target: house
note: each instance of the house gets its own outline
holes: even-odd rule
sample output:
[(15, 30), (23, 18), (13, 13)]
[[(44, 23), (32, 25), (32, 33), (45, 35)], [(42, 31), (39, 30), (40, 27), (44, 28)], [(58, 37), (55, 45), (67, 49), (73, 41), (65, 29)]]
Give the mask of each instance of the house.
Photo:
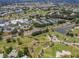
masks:
[(0, 27), (4, 27), (6, 25), (4, 24), (0, 24)]
[(77, 15), (74, 13), (69, 14), (72, 16), (73, 16)]
[(27, 57), (29, 56), (25, 55), (20, 58), (29, 58)]
[(2, 12), (1, 11), (0, 16), (4, 16), (8, 13), (6, 12)]
[(74, 10), (73, 8), (73, 12), (77, 12), (75, 13), (79, 12), (79, 8), (75, 8)]
[(18, 13), (24, 11), (21, 9), (15, 9), (15, 12)]
[(19, 55), (18, 54), (17, 50), (13, 49), (8, 55), (9, 58), (15, 58)]
[(31, 22), (27, 19), (15, 19), (17, 20), (13, 20), (9, 21), (13, 24), (22, 23), (27, 23)]
[(3, 33), (4, 32), (11, 32), (13, 30), (9, 27), (4, 27)]
[(71, 52), (69, 51), (61, 50), (63, 51), (57, 51), (56, 53), (56, 57), (59, 58), (66, 56), (71, 56)]
[(54, 21), (50, 19), (46, 20), (51, 23), (54, 23)]
[(2, 53), (0, 53), (0, 58), (3, 58), (4, 56), (4, 54)]
[[(25, 19), (15, 19), (17, 20), (12, 20), (8, 21), (0, 20), (0, 27), (4, 29), (3, 30), (5, 36), (10, 34), (11, 36), (11, 32), (16, 28), (17, 29), (29, 29), (31, 26), (31, 20)], [(1, 30), (1, 29), (0, 28), (0, 30)]]
[(5, 22), (5, 24), (7, 27), (10, 23), (9, 22)]
[(48, 39), (53, 42), (60, 42), (60, 40), (57, 40), (59, 39), (55, 36), (53, 35), (49, 36), (48, 34)]
[(31, 20), (36, 21), (38, 19), (33, 19)]
[(34, 23), (40, 24), (44, 24), (38, 20), (34, 19), (33, 18)]
[(49, 24), (50, 23), (45, 20), (41, 20), (41, 22), (45, 24)]
[(17, 24), (17, 20), (11, 20), (11, 24)]
[(73, 29), (79, 29), (79, 26), (78, 26)]

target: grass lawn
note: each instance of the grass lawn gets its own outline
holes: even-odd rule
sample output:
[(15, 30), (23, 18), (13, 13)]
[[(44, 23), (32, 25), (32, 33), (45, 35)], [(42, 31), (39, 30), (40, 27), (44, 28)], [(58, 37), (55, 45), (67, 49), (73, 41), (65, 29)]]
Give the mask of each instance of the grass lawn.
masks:
[[(46, 49), (45, 50), (44, 56), (41, 56), (47, 58), (47, 57), (51, 58), (56, 56), (56, 51), (61, 50), (67, 50), (71, 52), (73, 57), (77, 57), (79, 54), (79, 49), (76, 48), (71, 46), (67, 46), (61, 43), (54, 43), (56, 44), (52, 47), (50, 47)], [(68, 39), (65, 41), (71, 42), (75, 42), (73, 41), (79, 42), (79, 39), (74, 38), (70, 37), (68, 37), (57, 32), (51, 32), (47, 34), (53, 34), (58, 36), (59, 40), (63, 40), (63, 42), (66, 37)], [(41, 39), (43, 43), (43, 39), (44, 37), (46, 41), (47, 38), (47, 42), (48, 41), (47, 37), (44, 35), (47, 33), (43, 34), (36, 36), (36, 37), (40, 39), (41, 42)], [(44, 40), (44, 42), (45, 42), (45, 41)], [(44, 48), (44, 47), (43, 46), (43, 48)]]
[(67, 46), (65, 45), (60, 43), (56, 43), (53, 47), (47, 48), (45, 51), (45, 53), (43, 57), (47, 58), (45, 57), (53, 58), (51, 57), (55, 58), (56, 54), (56, 51), (66, 50), (71, 52), (73, 57), (75, 57), (79, 55), (79, 49), (73, 48), (75, 47)]
[[(49, 40), (47, 36), (47, 34), (52, 34), (57, 36), (59, 40), (63, 40), (63, 42), (66, 37), (68, 39), (65, 41), (71, 42), (75, 42), (73, 41), (79, 42), (79, 40), (71, 37), (68, 37), (57, 32), (47, 32), (49, 33), (44, 33), (40, 35), (28, 37), (22, 37), (24, 38), (18, 37), (21, 39), (19, 39), (22, 44), (20, 45), (19, 46), (17, 39), (16, 42), (7, 43), (5, 40), (1, 41), (0, 42), (0, 49), (4, 50), (4, 47), (10, 47), (10, 46), (14, 48), (20, 48), (18, 49), (23, 50), (24, 47), (32, 47), (34, 50), (34, 52), (30, 52), (33, 58), (37, 58), (41, 50), (46, 47), (46, 46), (51, 44), (51, 42), (49, 42)], [(67, 46), (61, 43), (55, 43), (53, 47), (46, 48), (45, 51), (44, 55), (41, 57), (45, 57), (46, 58), (47, 57), (52, 58), (50, 57), (55, 57), (56, 55), (56, 51), (61, 50), (66, 50), (71, 51), (73, 57), (75, 57), (79, 55), (79, 49), (75, 48), (76, 47)], [(37, 43), (38, 42), (40, 43)], [(30, 50), (29, 49), (29, 51), (30, 51)]]
[(79, 29), (75, 29), (71, 32), (76, 33), (78, 33), (79, 35)]
[(79, 34), (79, 29), (73, 29), (72, 33), (77, 34)]
[[(74, 42), (75, 41), (77, 43), (79, 43), (79, 39), (77, 38), (72, 37), (64, 35), (60, 33), (56, 32), (53, 32), (51, 33), (57, 36), (59, 40), (63, 40), (64, 42), (64, 40), (70, 42)], [(67, 40), (65, 40), (65, 39), (66, 39)]]

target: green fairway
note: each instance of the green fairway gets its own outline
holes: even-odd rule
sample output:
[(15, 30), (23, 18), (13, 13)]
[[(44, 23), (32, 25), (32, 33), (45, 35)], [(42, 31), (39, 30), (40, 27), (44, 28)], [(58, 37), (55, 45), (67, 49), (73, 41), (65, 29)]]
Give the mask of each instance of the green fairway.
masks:
[[(48, 32), (48, 33), (44, 33), (36, 36), (29, 36), (28, 37), (26, 36), (26, 37), (19, 37), (19, 41), (18, 41), (18, 39), (15, 39), (16, 40), (16, 42), (13, 42), (11, 38), (11, 42), (9, 43), (6, 42), (6, 40), (0, 41), (0, 49), (4, 50), (4, 46), (6, 49), (8, 47), (18, 48), (18, 49), (23, 50), (24, 47), (30, 47), (30, 48), (33, 48), (34, 52), (30, 52), (31, 55), (32, 55), (32, 57), (36, 57), (37, 59), (38, 55), (40, 55), (41, 50), (44, 49), (44, 53), (43, 56), (40, 57), (45, 57), (45, 58), (48, 57), (51, 58), (51, 57), (56, 57), (56, 51), (67, 50), (71, 52), (73, 57), (78, 57), (79, 54), (79, 49), (74, 47), (74, 46), (68, 46), (61, 43), (54, 43), (54, 46), (50, 47), (50, 45), (54, 42), (50, 42), (47, 36), (49, 33), (51, 35), (53, 34), (53, 35), (56, 35), (60, 41), (61, 40), (61, 41), (68, 41), (68, 42), (73, 42), (76, 41), (76, 42), (79, 42), (79, 39), (73, 38), (72, 37), (68, 37), (57, 32)], [(19, 42), (22, 44), (19, 44)], [(64, 40), (66, 38), (66, 40)], [(49, 47), (48, 46), (49, 46)], [(45, 49), (44, 48), (45, 48)], [(30, 51), (30, 50), (29, 51)]]
[(48, 58), (55, 57), (56, 57), (56, 51), (59, 51), (66, 50), (71, 52), (73, 57), (77, 57), (79, 54), (79, 49), (73, 48), (75, 47), (67, 46), (65, 45), (60, 43), (56, 43), (53, 47), (47, 48), (45, 51), (44, 57), (50, 57)]

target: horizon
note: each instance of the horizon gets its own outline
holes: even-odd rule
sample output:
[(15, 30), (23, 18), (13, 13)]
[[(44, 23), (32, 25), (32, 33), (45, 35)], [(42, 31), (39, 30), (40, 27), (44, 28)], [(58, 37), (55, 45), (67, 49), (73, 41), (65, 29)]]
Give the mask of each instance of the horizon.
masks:
[(74, 4), (78, 4), (79, 2), (79, 0), (0, 0), (0, 4), (4, 4), (17, 3), (26, 3), (24, 2), (28, 3), (33, 2), (38, 3), (36, 2), (41, 3), (64, 3), (68, 4), (66, 3)]

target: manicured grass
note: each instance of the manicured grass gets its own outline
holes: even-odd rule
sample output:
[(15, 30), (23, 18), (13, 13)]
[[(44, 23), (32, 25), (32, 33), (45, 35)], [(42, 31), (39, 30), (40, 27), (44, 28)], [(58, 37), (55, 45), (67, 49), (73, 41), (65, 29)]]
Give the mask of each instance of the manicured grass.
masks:
[(11, 41), (10, 43), (7, 43), (6, 40), (4, 40), (0, 41), (0, 49), (2, 46), (2, 48), (6, 47), (10, 47), (10, 46), (14, 48), (20, 47), (21, 49), (23, 46), (27, 46), (31, 43), (29, 42), (32, 42), (33, 39), (31, 38), (26, 37), (18, 39), (21, 40), (19, 41), (23, 43), (20, 45), (18, 43), (17, 38), (16, 40), (15, 38), (16, 42)]
[[(57, 43), (52, 47), (50, 47), (45, 50), (44, 56), (41, 56), (47, 58), (47, 57), (52, 58), (50, 57), (55, 57), (56, 55), (56, 51), (61, 50), (67, 50), (71, 52), (73, 57), (77, 57), (79, 54), (79, 49), (71, 46), (67, 46), (61, 43)], [(50, 34), (57, 35), (59, 40), (63, 40), (63, 42), (66, 37), (67, 40), (65, 41), (71, 42), (75, 42), (73, 41), (78, 42), (79, 42), (79, 39), (77, 39), (72, 37), (68, 37), (57, 32), (52, 32), (48, 34)], [(36, 36), (39, 38), (43, 38), (45, 35), (43, 34), (41, 35)], [(45, 32), (45, 34), (46, 34), (46, 33)], [(43, 35), (44, 35), (44, 36), (43, 37)], [(42, 37), (40, 37), (40, 36), (41, 36)], [(46, 38), (47, 40), (47, 37)], [(41, 39), (40, 40), (41, 42)], [(44, 47), (43, 46), (43, 48), (44, 48)]]
[[(3, 51), (5, 46), (6, 48), (9, 47), (17, 48), (21, 50), (23, 50), (24, 47), (33, 47), (34, 51), (33, 53), (31, 52), (32, 57), (38, 57), (39, 54), (43, 47), (44, 43), (48, 42), (48, 38), (47, 40), (45, 34), (41, 34), (43, 35), (36, 36), (35, 38), (31, 37), (21, 37), (23, 38), (19, 37), (20, 38), (19, 41), (23, 44), (19, 45), (18, 42), (17, 38), (16, 41), (17, 42), (13, 42), (7, 43), (6, 40), (0, 41), (0, 49), (1, 47)], [(34, 44), (38, 41), (35, 40), (36, 37), (40, 43), (36, 45), (32, 45)], [(39, 38), (38, 39), (38, 37), (39, 37)]]
[(36, 38), (40, 41), (38, 42), (45, 42), (49, 41), (47, 35), (46, 37), (46, 33), (42, 34), (34, 37)]
[(56, 56), (56, 51), (59, 51), (66, 50), (71, 52), (73, 57), (77, 57), (75, 56), (79, 55), (79, 49), (73, 48), (75, 47), (67, 46), (65, 45), (60, 43), (56, 43), (53, 47), (47, 48), (45, 51), (44, 57), (48, 57), (51, 58), (51, 57), (55, 58)]
[(77, 34), (79, 34), (79, 29), (73, 29), (72, 33)]
[[(46, 48), (45, 50), (44, 52), (45, 52), (43, 56), (41, 56), (47, 58), (50, 57), (48, 58), (54, 57), (52, 58), (56, 57), (56, 51), (61, 50), (67, 50), (71, 52), (73, 57), (75, 57), (79, 55), (79, 49), (74, 47), (75, 46), (71, 47), (73, 46), (68, 46), (61, 43), (55, 43), (54, 46), (50, 47), (48, 47), (47, 49), (45, 45), (50, 45), (51, 43), (48, 38), (47, 35), (48, 34), (52, 34), (57, 36), (59, 40), (61, 40), (65, 41), (64, 39), (67, 38), (67, 40), (66, 41), (71, 42), (75, 42), (73, 41), (79, 42), (79, 40), (75, 38), (69, 37), (66, 36), (57, 32), (53, 32), (49, 31), (51, 32), (41, 34), (36, 36), (32, 36), (28, 37), (30, 36), (26, 37), (28, 36), (24, 37), (18, 37), (21, 39), (19, 39), (22, 44), (20, 45), (18, 44), (18, 40), (16, 40), (16, 42), (7, 43), (5, 40), (1, 41), (0, 42), (0, 49), (1, 47), (4, 51), (4, 47), (10, 47), (10, 46), (14, 48), (20, 48), (18, 49), (23, 50), (24, 47), (32, 47), (34, 50), (34, 52), (30, 52), (32, 56), (32, 57), (36, 58), (35, 57), (37, 58), (40, 53), (40, 51), (44, 48)], [(35, 42), (40, 42), (38, 43)], [(47, 43), (49, 44), (46, 44)], [(34, 46), (34, 44), (35, 44), (35, 45)]]
[(79, 39), (77, 38), (72, 37), (64, 35), (60, 33), (56, 32), (53, 32), (51, 33), (57, 36), (59, 40), (71, 42), (74, 42), (79, 43)]

